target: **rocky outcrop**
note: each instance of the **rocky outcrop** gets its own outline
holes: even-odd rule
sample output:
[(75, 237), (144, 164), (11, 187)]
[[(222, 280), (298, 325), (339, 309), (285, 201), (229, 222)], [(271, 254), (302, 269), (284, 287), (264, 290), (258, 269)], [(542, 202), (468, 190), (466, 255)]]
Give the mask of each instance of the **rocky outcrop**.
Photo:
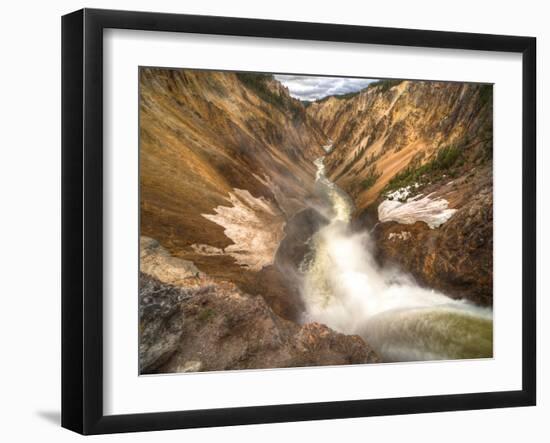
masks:
[(141, 373), (150, 373), (155, 371), (170, 360), (178, 350), (183, 335), (182, 322), (182, 302), (197, 294), (208, 290), (209, 288), (200, 286), (184, 288), (161, 283), (158, 279), (142, 272), (139, 281), (139, 311), (140, 321), (139, 360)]
[(471, 172), (444, 185), (438, 184), (426, 187), (426, 193), (431, 195), (434, 200), (443, 199), (456, 209), (448, 221), (433, 229), (423, 221), (407, 224), (393, 222), (379, 223), (376, 211), (381, 199), (377, 200), (355, 223), (359, 226), (369, 226), (374, 227), (371, 232), (377, 249), (376, 254), (378, 261), (386, 265), (397, 265), (409, 272), (423, 285), (439, 290), (452, 297), (468, 299), (482, 305), (492, 305), (493, 299), (493, 205), (492, 182), (490, 171), (471, 171)]
[(328, 223), (328, 220), (321, 214), (313, 208), (309, 208), (298, 213), (289, 221), (285, 227), (284, 237), (279, 246), (276, 256), (276, 265), (285, 270), (285, 274), (291, 276), (293, 271), (298, 270), (305, 256), (309, 254), (311, 247), (310, 239), (318, 230)]
[(190, 278), (194, 278), (199, 275), (199, 271), (191, 261), (181, 259), (173, 256), (154, 239), (144, 236), (140, 236), (140, 271), (164, 282), (170, 284), (179, 284)]
[(171, 277), (181, 269), (178, 263), (174, 269), (164, 262), (162, 272), (157, 268), (156, 276), (167, 276), (178, 283), (168, 284), (144, 272), (140, 273), (140, 342), (139, 349), (141, 373), (191, 372), (236, 369), (248, 369), (368, 363), (377, 362), (379, 358), (360, 336), (346, 336), (318, 323), (300, 325), (277, 316), (261, 296), (254, 296), (244, 293), (233, 283), (215, 280), (201, 273), (189, 277), (184, 270), (182, 278), (175, 280)]

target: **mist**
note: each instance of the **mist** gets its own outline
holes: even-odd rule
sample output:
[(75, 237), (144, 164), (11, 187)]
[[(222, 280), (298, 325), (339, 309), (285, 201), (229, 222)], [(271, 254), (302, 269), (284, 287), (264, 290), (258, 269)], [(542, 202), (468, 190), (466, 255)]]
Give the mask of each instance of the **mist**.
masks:
[(343, 333), (360, 335), (377, 351), (384, 361), (400, 361), (492, 357), (492, 309), (481, 307), (464, 300), (455, 300), (440, 292), (419, 286), (412, 277), (396, 268), (380, 267), (372, 254), (373, 244), (368, 232), (354, 232), (350, 226), (353, 205), (346, 194), (325, 177), (323, 158), (316, 160), (318, 192), (322, 197), (326, 207), (321, 210), (330, 222), (314, 234), (310, 241), (310, 252), (304, 259), (300, 266), (303, 276), (300, 290), (305, 307), (303, 322), (317, 321)]

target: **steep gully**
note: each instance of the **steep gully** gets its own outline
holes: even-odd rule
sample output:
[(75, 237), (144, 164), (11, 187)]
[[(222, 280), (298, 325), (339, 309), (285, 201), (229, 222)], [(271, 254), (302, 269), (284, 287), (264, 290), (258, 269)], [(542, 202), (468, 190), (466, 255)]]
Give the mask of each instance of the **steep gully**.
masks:
[(439, 292), (421, 287), (409, 276), (398, 269), (380, 267), (371, 252), (374, 246), (369, 233), (365, 230), (358, 232), (351, 227), (353, 204), (349, 196), (325, 176), (324, 156), (314, 162), (317, 168), (316, 185), (322, 204), (314, 209), (320, 213), (326, 224), (313, 234), (309, 241), (309, 251), (299, 265), (303, 278), (300, 285), (305, 308), (303, 320), (320, 322), (340, 332), (360, 335), (372, 346), (384, 361), (409, 361), (420, 360), (488, 357), (492, 355), (492, 309), (478, 306), (469, 301), (453, 299)]

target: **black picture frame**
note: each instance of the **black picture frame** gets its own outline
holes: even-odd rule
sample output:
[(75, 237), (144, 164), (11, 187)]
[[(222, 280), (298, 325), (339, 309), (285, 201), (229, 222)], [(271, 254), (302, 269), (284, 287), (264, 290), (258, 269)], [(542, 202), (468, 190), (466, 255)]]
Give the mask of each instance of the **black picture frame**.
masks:
[[(525, 37), (386, 28), (158, 13), (83, 9), (64, 16), (62, 20), (62, 426), (83, 434), (95, 434), (280, 422), (524, 406), (535, 405), (536, 399), (536, 38)], [(103, 415), (103, 345), (102, 341), (103, 313), (102, 285), (103, 251), (103, 30), (108, 28), (324, 41), (522, 53), (523, 76), (522, 119), (523, 189), (522, 278), (522, 390), (493, 392), (299, 404), (275, 405), (123, 415)]]

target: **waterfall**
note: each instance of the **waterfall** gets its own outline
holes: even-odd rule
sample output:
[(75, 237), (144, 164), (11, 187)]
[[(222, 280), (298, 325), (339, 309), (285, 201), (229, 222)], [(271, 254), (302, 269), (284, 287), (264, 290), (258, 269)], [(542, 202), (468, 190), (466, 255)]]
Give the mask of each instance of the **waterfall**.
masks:
[(372, 254), (372, 241), (368, 232), (353, 232), (350, 227), (353, 204), (348, 195), (325, 176), (324, 157), (315, 160), (317, 170), (316, 183), (317, 189), (324, 203), (323, 211), (329, 220), (329, 224), (322, 228), (310, 239), (311, 253), (306, 256), (300, 266), (304, 276), (301, 291), (306, 309), (305, 321), (317, 321), (343, 333), (360, 335), (377, 351), (384, 361), (401, 361), (492, 357), (492, 309), (481, 307), (464, 300), (455, 300), (437, 291), (420, 287), (412, 277), (395, 268), (381, 268), (376, 262)]

